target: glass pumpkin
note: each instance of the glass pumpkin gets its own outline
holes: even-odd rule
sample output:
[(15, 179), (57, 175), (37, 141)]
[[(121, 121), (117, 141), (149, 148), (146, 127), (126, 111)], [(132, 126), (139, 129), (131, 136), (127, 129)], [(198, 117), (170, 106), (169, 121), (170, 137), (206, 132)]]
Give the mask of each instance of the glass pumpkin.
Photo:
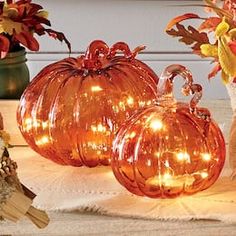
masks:
[[(82, 166), (94, 167), (98, 165), (109, 165), (110, 161), (112, 141), (115, 133), (124, 120), (129, 117), (138, 108), (151, 103), (156, 97), (156, 85), (159, 79), (151, 69), (145, 64), (135, 58), (136, 54), (145, 47), (138, 47), (132, 53), (126, 43), (121, 42), (117, 43), (110, 48), (102, 41), (98, 40), (92, 42), (88, 48), (86, 54), (76, 58), (68, 58), (52, 64), (43, 69), (33, 80), (22, 96), (17, 114), (18, 123), (20, 130), (30, 147), (43, 156), (55, 162), (63, 165)], [(118, 51), (122, 53), (117, 55)]]
[[(225, 159), (225, 143), (222, 133), (207, 109), (196, 107), (202, 95), (202, 87), (197, 84), (193, 84), (192, 74), (184, 67), (179, 65), (173, 65), (167, 68), (160, 79), (157, 89), (158, 91), (158, 99), (155, 105), (149, 106), (140, 110), (121, 126), (114, 141), (112, 162), (111, 163), (114, 174), (118, 181), (132, 193), (141, 196), (146, 196), (152, 198), (172, 198), (184, 194), (189, 195), (208, 188), (216, 181), (223, 167)], [(181, 75), (186, 81), (183, 87), (182, 91), (184, 95), (195, 94), (190, 103), (177, 103), (173, 96), (173, 80), (176, 75)]]

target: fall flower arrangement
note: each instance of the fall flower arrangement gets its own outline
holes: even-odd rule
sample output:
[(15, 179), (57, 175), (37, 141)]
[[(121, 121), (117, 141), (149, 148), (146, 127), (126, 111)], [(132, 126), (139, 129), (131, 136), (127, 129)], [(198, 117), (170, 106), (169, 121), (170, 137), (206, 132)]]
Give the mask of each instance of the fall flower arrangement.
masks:
[[(205, 6), (206, 11), (215, 13), (215, 15), (211, 15), (207, 18), (205, 18), (193, 13), (188, 13), (177, 17), (171, 20), (167, 26), (166, 31), (171, 36), (180, 38), (179, 41), (192, 47), (193, 53), (197, 54), (204, 58), (205, 57), (212, 58), (215, 65), (211, 72), (209, 73), (208, 78), (210, 79), (216, 76), (217, 73), (221, 71), (222, 79), (224, 83), (232, 82), (236, 82), (236, 0), (227, 0), (223, 1), (215, 0), (204, 0), (205, 4), (199, 5), (196, 6)], [(180, 23), (190, 19), (198, 19), (203, 20), (197, 29), (190, 25), (187, 27)]]
[(18, 0), (20, 1), (12, 0), (7, 0), (3, 1), (0, 1), (0, 58), (4, 58), (8, 52), (14, 52), (19, 50), (21, 44), (27, 48), (32, 51), (39, 51), (39, 44), (37, 40), (34, 36), (37, 35), (41, 36), (47, 34), (52, 37), (61, 41), (65, 42), (70, 50), (71, 49), (70, 44), (63, 33), (55, 31), (49, 28), (45, 28), (45, 26), (51, 26), (50, 22), (48, 19), (48, 13), (44, 10), (42, 6), (34, 3), (30, 0)]

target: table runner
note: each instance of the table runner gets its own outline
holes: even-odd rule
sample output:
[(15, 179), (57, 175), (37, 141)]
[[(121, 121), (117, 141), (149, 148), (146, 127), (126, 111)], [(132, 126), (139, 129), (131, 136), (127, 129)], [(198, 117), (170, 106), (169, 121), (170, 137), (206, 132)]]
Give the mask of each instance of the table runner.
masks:
[[(227, 177), (222, 177), (209, 189), (191, 196), (185, 196), (174, 199), (151, 199), (144, 197), (135, 196), (130, 193), (117, 182), (109, 167), (99, 167), (90, 169), (85, 167), (80, 168), (58, 165), (41, 157), (27, 147), (23, 148), (16, 148), (10, 149), (10, 153), (17, 162), (19, 167), (18, 174), (23, 184), (31, 188), (37, 195), (34, 204), (35, 206), (48, 211), (87, 211), (98, 212), (102, 214), (151, 219), (172, 220), (187, 220), (198, 219), (219, 220), (225, 222), (236, 223), (236, 181), (232, 181)], [(228, 174), (226, 169), (224, 175)]]

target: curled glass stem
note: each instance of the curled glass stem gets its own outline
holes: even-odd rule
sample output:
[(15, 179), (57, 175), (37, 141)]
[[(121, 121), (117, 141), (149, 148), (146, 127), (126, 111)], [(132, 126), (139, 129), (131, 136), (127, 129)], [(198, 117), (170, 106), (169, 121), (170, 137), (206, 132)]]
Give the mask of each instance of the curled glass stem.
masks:
[(206, 120), (210, 118), (210, 114), (208, 110), (206, 109), (197, 109), (197, 105), (200, 101), (202, 97), (202, 86), (199, 84), (194, 84), (193, 82), (193, 78), (191, 72), (185, 67), (181, 65), (175, 64), (167, 67), (162, 74), (160, 78), (160, 80), (158, 84), (158, 96), (160, 101), (176, 102), (176, 101), (173, 94), (173, 83), (174, 79), (176, 76), (180, 76), (184, 79), (185, 83), (182, 87), (182, 92), (184, 96), (194, 95), (193, 96), (189, 105), (190, 111), (200, 118), (206, 119)]
[(107, 44), (104, 42), (100, 40), (95, 40), (97, 41), (93, 41), (89, 46), (86, 52), (83, 64), (83, 67), (89, 70), (91, 69), (95, 69), (96, 70), (101, 68), (102, 66), (102, 61), (101, 63), (102, 58), (106, 58), (109, 52), (109, 48)]
[(123, 57), (127, 59), (131, 59), (136, 57), (136, 56), (140, 51), (145, 49), (145, 46), (142, 46), (136, 47), (132, 52), (129, 47), (126, 43), (122, 42), (115, 43), (110, 49), (107, 44), (101, 40), (97, 40), (92, 42), (88, 48), (84, 57), (81, 57), (77, 60), (82, 59), (83, 61), (83, 68), (87, 70), (98, 70), (102, 68), (107, 62), (116, 56), (118, 52), (119, 52), (123, 53)]

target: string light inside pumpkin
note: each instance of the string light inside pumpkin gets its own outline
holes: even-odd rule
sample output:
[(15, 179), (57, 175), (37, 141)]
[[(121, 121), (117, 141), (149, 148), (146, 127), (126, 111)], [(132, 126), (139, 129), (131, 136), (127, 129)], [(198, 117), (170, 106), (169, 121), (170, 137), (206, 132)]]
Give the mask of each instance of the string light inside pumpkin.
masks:
[[(134, 116), (123, 124), (117, 134), (113, 146), (112, 169), (118, 181), (131, 192), (137, 195), (146, 196), (153, 198), (172, 198), (184, 194), (189, 195), (205, 189), (211, 186), (217, 179), (223, 167), (225, 158), (225, 143), (222, 133), (217, 125), (212, 119), (208, 110), (204, 108), (198, 108), (197, 105), (202, 95), (202, 89), (200, 85), (193, 83), (192, 75), (185, 67), (178, 65), (174, 65), (167, 68), (164, 72), (159, 82), (158, 87), (159, 98), (155, 104), (136, 112)], [(176, 75), (181, 75), (185, 80), (183, 91), (185, 95), (194, 94), (190, 104), (180, 103), (176, 102), (172, 94), (173, 88), (173, 80)]]
[[(83, 166), (94, 167), (98, 165), (109, 165), (112, 151), (111, 149), (114, 136), (116, 132), (125, 119), (129, 118), (137, 109), (153, 102), (156, 98), (156, 93), (155, 88), (159, 79), (153, 71), (145, 64), (135, 58), (139, 51), (144, 50), (144, 46), (138, 47), (131, 52), (127, 44), (120, 42), (116, 43), (110, 48), (102, 40), (96, 40), (90, 44), (85, 54), (77, 58), (67, 58), (48, 66), (39, 73), (23, 94), (17, 114), (17, 118), (20, 129), (27, 143), (37, 152), (43, 156), (56, 162), (63, 165)], [(123, 54), (117, 55), (118, 52)]]

